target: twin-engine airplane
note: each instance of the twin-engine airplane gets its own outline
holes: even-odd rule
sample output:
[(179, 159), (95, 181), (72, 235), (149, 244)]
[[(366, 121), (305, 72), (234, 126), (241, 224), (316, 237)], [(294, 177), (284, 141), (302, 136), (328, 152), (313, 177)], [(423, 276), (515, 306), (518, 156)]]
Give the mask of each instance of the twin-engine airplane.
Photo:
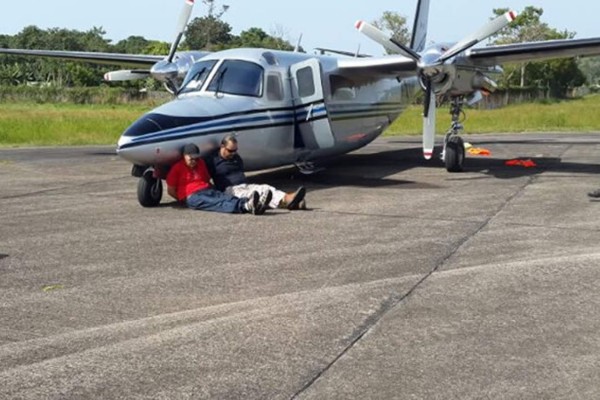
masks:
[(464, 103), (476, 100), (483, 91), (493, 92), (497, 84), (490, 78), (502, 63), (600, 54), (600, 38), (546, 41), (477, 48), (473, 47), (509, 24), (516, 16), (514, 12), (509, 12), (487, 23), (477, 31), (455, 44), (437, 44), (425, 47), (430, 0), (418, 0), (411, 43), (408, 47), (397, 42), (367, 22), (357, 21), (356, 28), (394, 54), (377, 57), (344, 57), (258, 49), (234, 49), (211, 53), (194, 51), (176, 52), (189, 20), (194, 0), (186, 0), (178, 25), (178, 35), (166, 57), (104, 53), (9, 49), (0, 49), (0, 53), (50, 57), (126, 66), (134, 69), (109, 72), (104, 76), (109, 82), (152, 77), (162, 82), (175, 98), (140, 117), (123, 133), (118, 142), (117, 153), (133, 164), (132, 175), (139, 177), (138, 199), (141, 206), (156, 206), (162, 198), (162, 180), (169, 167), (180, 157), (180, 148), (191, 141), (206, 150), (217, 146), (224, 134), (235, 132), (244, 151), (245, 164), (249, 171), (293, 164), (310, 173), (316, 162), (363, 147), (382, 133), (401, 113), (419, 91), (424, 90), (423, 153), (429, 160), (433, 155), (437, 96), (444, 96), (451, 101), (452, 124), (444, 139), (441, 156), (448, 171), (462, 171), (465, 154), (459, 118)]

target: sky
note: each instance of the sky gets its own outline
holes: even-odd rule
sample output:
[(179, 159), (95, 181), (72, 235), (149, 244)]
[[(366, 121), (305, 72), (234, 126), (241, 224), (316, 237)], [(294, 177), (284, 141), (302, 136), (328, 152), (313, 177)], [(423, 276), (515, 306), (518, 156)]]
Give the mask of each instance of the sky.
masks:
[[(375, 55), (383, 54), (382, 48), (355, 30), (354, 23), (358, 20), (372, 21), (377, 19), (386, 11), (394, 11), (406, 17), (411, 29), (417, 0), (385, 0), (304, 0), (300, 1), (278, 0), (215, 0), (217, 10), (223, 5), (230, 6), (221, 18), (231, 25), (234, 35), (252, 27), (259, 27), (271, 34), (275, 33), (294, 44), (302, 34), (301, 44), (308, 53), (317, 46), (355, 52), (360, 45), (360, 52)], [(55, 27), (85, 31), (95, 26), (104, 28), (107, 37), (115, 43), (132, 35), (138, 35), (150, 39), (172, 42), (176, 36), (175, 28), (184, 0), (108, 0), (85, 2), (78, 0), (58, 0), (44, 1), (4, 0), (3, 11), (0, 15), (0, 34), (14, 35), (29, 25), (35, 25), (43, 29)], [(441, 42), (455, 42), (475, 31), (490, 19), (493, 8), (510, 8), (518, 12), (527, 6), (541, 7), (544, 11), (542, 18), (550, 27), (577, 33), (576, 38), (600, 37), (600, 28), (597, 12), (591, 9), (591, 0), (496, 0), (492, 1), (472, 0), (431, 0), (428, 41)], [(201, 0), (197, 0), (191, 18), (205, 16), (207, 9)]]

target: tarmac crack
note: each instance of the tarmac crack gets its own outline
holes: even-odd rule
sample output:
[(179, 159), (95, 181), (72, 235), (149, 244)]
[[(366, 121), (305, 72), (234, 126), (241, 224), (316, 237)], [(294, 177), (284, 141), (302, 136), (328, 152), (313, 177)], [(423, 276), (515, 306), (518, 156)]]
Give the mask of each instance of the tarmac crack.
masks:
[(528, 177), (530, 178), (523, 184), (498, 207), (497, 210), (484, 221), (470, 234), (466, 235), (454, 245), (447, 254), (436, 263), (432, 269), (428, 272), (414, 285), (405, 293), (393, 293), (386, 299), (381, 304), (378, 310), (367, 318), (361, 325), (356, 328), (350, 337), (353, 337), (340, 353), (336, 356), (323, 368), (319, 371), (289, 398), (296, 399), (314, 384), (338, 362), (341, 358), (352, 350), (362, 339), (369, 332), (393, 309), (410, 296), (414, 292), (437, 271), (446, 264), (449, 259), (455, 254), (468, 242), (489, 225), (491, 221), (495, 218), (517, 197), (530, 185), (536, 180), (536, 175)]

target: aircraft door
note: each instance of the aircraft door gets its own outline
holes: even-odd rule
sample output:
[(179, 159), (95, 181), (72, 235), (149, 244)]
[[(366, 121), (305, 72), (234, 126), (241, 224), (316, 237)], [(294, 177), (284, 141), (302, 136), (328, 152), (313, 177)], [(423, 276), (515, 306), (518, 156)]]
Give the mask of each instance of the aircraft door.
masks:
[(313, 150), (327, 148), (333, 146), (335, 142), (329, 121), (327, 111), (324, 100), (324, 95), (321, 77), (321, 68), (318, 59), (310, 59), (305, 61), (295, 64), (290, 67), (291, 82), (295, 115), (296, 134), (295, 141), (295, 147)]

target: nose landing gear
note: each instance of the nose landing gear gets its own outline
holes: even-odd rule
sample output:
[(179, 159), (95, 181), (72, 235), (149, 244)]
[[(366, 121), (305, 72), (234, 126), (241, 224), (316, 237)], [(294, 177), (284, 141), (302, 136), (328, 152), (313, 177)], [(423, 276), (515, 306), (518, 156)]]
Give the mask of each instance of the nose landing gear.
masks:
[(464, 102), (463, 96), (452, 97), (450, 111), (452, 118), (451, 126), (445, 136), (443, 150), (441, 156), (442, 159), (448, 172), (460, 172), (463, 170), (463, 166), (465, 155), (464, 140), (458, 135), (464, 131), (464, 128), (460, 120), (461, 115), (464, 116), (464, 112), (462, 109)]
[(152, 169), (147, 169), (139, 179), (138, 184), (137, 192), (139, 204), (145, 207), (155, 207), (160, 203), (162, 196), (163, 189), (160, 177), (155, 177), (154, 170)]

